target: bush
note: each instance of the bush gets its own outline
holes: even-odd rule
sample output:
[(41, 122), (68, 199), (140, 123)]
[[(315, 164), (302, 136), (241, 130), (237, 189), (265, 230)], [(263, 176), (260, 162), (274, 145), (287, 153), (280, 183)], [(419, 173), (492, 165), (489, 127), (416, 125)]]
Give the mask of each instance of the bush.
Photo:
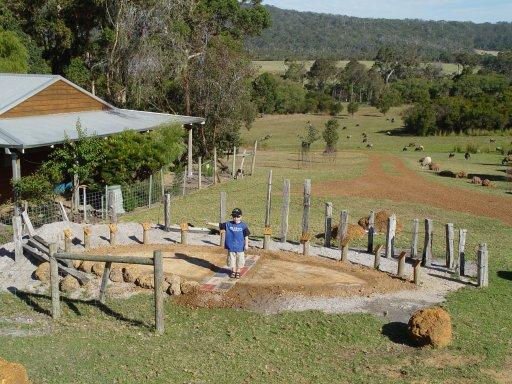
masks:
[(52, 185), (44, 175), (37, 173), (32, 175), (21, 177), (19, 180), (13, 181), (14, 193), (18, 200), (25, 200), (31, 202), (39, 202), (47, 200), (53, 195), (52, 190)]
[(333, 152), (336, 150), (336, 146), (339, 139), (339, 135), (338, 131), (339, 127), (339, 123), (337, 119), (332, 119), (326, 122), (324, 132), (323, 130), (322, 136), (326, 144), (326, 152)]
[(359, 103), (358, 103), (354, 101), (350, 101), (347, 107), (347, 112), (351, 114), (352, 116), (358, 111), (359, 107)]
[(343, 109), (343, 105), (339, 102), (334, 102), (331, 106), (330, 110), (330, 114), (331, 116), (335, 116), (341, 113)]

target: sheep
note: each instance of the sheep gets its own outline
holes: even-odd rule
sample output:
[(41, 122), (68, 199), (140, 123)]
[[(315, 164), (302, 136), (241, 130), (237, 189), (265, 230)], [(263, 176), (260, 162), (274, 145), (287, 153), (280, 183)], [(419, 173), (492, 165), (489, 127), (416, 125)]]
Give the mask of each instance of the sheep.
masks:
[(415, 147), (416, 145), (416, 143), (415, 142), (411, 142), (407, 145), (410, 147)]
[(429, 163), (429, 169), (433, 171), (437, 171), (436, 172), (440, 170), (440, 168), (439, 164), (435, 163), (431, 163), (430, 165)]
[(394, 123), (395, 122), (395, 118), (394, 117), (391, 119), (391, 123)]
[(389, 131), (386, 132), (387, 135), (391, 135), (391, 132)]
[(415, 149), (415, 151), (423, 151), (424, 149), (424, 148), (421, 144), (419, 147), (418, 145)]
[(356, 124), (356, 127), (359, 127), (359, 124)]
[(342, 130), (346, 130), (347, 128), (348, 127), (344, 126), (343, 125)]
[(346, 138), (349, 139), (353, 136), (350, 135), (347, 135)]
[(464, 156), (465, 158), (465, 160), (467, 160), (471, 158), (471, 154), (468, 152), (466, 152)]
[(367, 138), (365, 137), (362, 142), (365, 143), (367, 142)]
[(364, 131), (362, 134), (363, 137), (367, 137), (367, 135)]
[(408, 151), (408, 147), (406, 146), (405, 145), (402, 149), (402, 151)]
[(492, 138), (489, 139), (490, 143), (496, 143), (496, 139)]
[(373, 144), (369, 143), (368, 143), (366, 147), (370, 149), (373, 148)]
[(432, 163), (432, 161), (431, 157), (430, 157), (426, 156), (428, 157), (424, 157), (420, 159), (419, 158), (419, 162), (422, 167), (427, 167), (431, 165)]
[(512, 162), (512, 155), (509, 155), (507, 156), (503, 159), (501, 163), (502, 165), (506, 165), (511, 162)]
[(454, 158), (455, 157), (455, 153), (451, 152), (450, 154), (449, 152), (449, 158)]

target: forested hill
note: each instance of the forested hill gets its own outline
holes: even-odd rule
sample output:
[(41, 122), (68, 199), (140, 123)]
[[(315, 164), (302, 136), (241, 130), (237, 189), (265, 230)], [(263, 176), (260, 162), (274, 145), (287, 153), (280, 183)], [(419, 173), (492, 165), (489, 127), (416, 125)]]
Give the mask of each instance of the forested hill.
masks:
[(272, 16), (272, 26), (263, 32), (261, 36), (247, 40), (246, 44), (255, 59), (267, 60), (291, 58), (304, 59), (315, 59), (319, 57), (372, 59), (382, 45), (406, 46), (415, 46), (423, 59), (436, 60), (440, 59), (449, 60), (449, 55), (454, 52), (471, 50), (475, 48), (486, 50), (503, 50), (512, 48), (512, 23), (488, 23), (478, 24), (470, 22), (439, 21), (374, 19), (285, 10), (271, 6), (267, 6)]

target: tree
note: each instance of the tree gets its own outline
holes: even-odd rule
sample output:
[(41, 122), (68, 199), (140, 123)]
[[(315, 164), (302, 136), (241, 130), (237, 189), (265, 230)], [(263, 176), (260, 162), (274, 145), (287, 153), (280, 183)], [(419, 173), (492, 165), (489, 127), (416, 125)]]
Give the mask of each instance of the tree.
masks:
[(330, 111), (330, 115), (332, 116), (336, 116), (341, 113), (343, 109), (343, 105), (339, 102), (334, 102), (331, 104)]
[(287, 68), (284, 75), (284, 78), (303, 84), (305, 78), (308, 71), (307, 70), (304, 61), (295, 61), (286, 59), (284, 63)]
[(334, 119), (329, 119), (325, 124), (325, 128), (322, 134), (322, 136), (326, 144), (325, 152), (336, 152), (336, 146), (338, 142), (339, 138), (339, 134), (338, 130), (339, 128), (339, 124), (338, 120)]
[(29, 56), (27, 50), (15, 33), (8, 31), (0, 31), (0, 72), (5, 72), (26, 73), (29, 67), (28, 62)]
[(314, 89), (323, 92), (326, 88), (329, 82), (335, 78), (337, 72), (336, 63), (334, 60), (326, 59), (317, 59), (313, 64), (307, 74), (307, 77)]
[(391, 107), (400, 105), (401, 100), (399, 92), (395, 89), (391, 87), (387, 86), (382, 92), (375, 105), (381, 113), (386, 114)]
[(277, 98), (277, 92), (279, 81), (276, 75), (265, 72), (257, 77), (252, 83), (252, 99), (260, 113), (272, 113), (276, 110)]
[(411, 107), (403, 113), (403, 118), (406, 130), (411, 133), (417, 135), (424, 136), (435, 133), (436, 128), (436, 116), (435, 111), (433, 107), (430, 103), (418, 103)]
[(356, 101), (352, 101), (348, 103), (347, 109), (348, 113), (349, 113), (353, 116), (358, 111), (359, 107), (359, 103), (355, 102)]

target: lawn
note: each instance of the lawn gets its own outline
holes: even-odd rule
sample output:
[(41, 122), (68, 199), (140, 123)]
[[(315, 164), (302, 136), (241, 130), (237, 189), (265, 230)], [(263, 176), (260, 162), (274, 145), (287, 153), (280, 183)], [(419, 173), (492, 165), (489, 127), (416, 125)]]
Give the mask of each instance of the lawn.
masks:
[[(177, 306), (170, 298), (165, 301), (166, 333), (160, 337), (154, 335), (152, 298), (148, 295), (139, 295), (126, 299), (108, 299), (106, 305), (69, 300), (64, 301), (62, 319), (54, 323), (44, 312), (52, 308), (48, 295), (0, 294), (0, 357), (25, 364), (34, 383), (329, 383), (512, 383), (512, 257), (512, 228), (497, 220), (419, 203), (333, 194), (329, 196), (312, 196), (311, 233), (323, 231), (324, 201), (333, 201), (335, 218), (343, 208), (349, 210), (351, 223), (373, 210), (386, 209), (395, 212), (404, 225), (404, 233), (397, 238), (397, 247), (407, 247), (410, 240), (410, 221), (415, 218), (431, 217), (435, 223), (435, 252), (440, 258), (444, 251), (442, 223), (453, 222), (456, 228), (468, 228), (468, 257), (474, 259), (479, 242), (488, 242), (490, 255), (490, 287), (485, 289), (466, 288), (451, 294), (443, 305), (453, 317), (454, 343), (445, 350), (418, 349), (408, 346), (401, 336), (404, 324), (391, 324), (385, 319), (362, 314), (340, 315), (315, 312), (291, 313), (267, 316), (236, 309), (190, 309)], [(305, 178), (311, 178), (313, 186), (333, 179), (348, 183), (366, 173), (371, 153), (396, 155), (409, 167), (433, 182), (469, 190), (479, 188), (490, 196), (502, 196), (505, 205), (512, 203), (512, 197), (506, 193), (511, 187), (504, 180), (489, 190), (454, 179), (446, 179), (418, 169), (417, 158), (427, 154), (440, 161), (443, 167), (475, 173), (501, 175), (500, 156), (494, 152), (476, 154), (467, 162), (458, 154), (455, 159), (448, 159), (448, 153), (455, 145), (478, 144), (484, 149), (488, 144), (488, 137), (461, 136), (418, 138), (385, 133), (400, 129), (399, 110), (392, 110), (386, 118), (396, 117), (392, 124), (372, 108), (364, 108), (353, 117), (342, 115), (339, 119), (343, 127), (336, 164), (329, 163), (322, 155), (322, 143), (314, 144), (313, 163), (303, 165), (298, 162), (298, 133), (309, 119), (319, 130), (329, 117), (312, 115), (270, 116), (257, 120), (250, 131), (244, 132), (243, 139), (249, 150), (254, 139), (270, 134), (271, 138), (260, 143), (255, 174), (173, 199), (171, 210), (173, 221), (187, 220), (197, 225), (218, 219), (219, 191), (227, 191), (229, 208), (239, 205), (254, 235), (260, 237), (263, 231), (267, 172), (273, 170), (271, 223), (275, 234), (279, 228), (282, 182), (286, 178), (291, 180), (290, 239), (299, 239), (302, 203), (302, 186)], [(123, 220), (161, 222), (163, 217), (161, 205), (126, 215)], [(425, 153), (402, 152), (402, 146), (414, 140), (425, 147)], [(374, 144), (374, 150), (363, 148), (361, 141), (361, 132), (366, 132)], [(7, 336), (14, 329), (20, 332), (34, 332), (23, 337)], [(31, 323), (13, 323), (12, 318), (33, 318)], [(504, 145), (511, 137), (496, 137), (499, 145)], [(395, 172), (388, 163), (384, 168), (386, 172)]]

